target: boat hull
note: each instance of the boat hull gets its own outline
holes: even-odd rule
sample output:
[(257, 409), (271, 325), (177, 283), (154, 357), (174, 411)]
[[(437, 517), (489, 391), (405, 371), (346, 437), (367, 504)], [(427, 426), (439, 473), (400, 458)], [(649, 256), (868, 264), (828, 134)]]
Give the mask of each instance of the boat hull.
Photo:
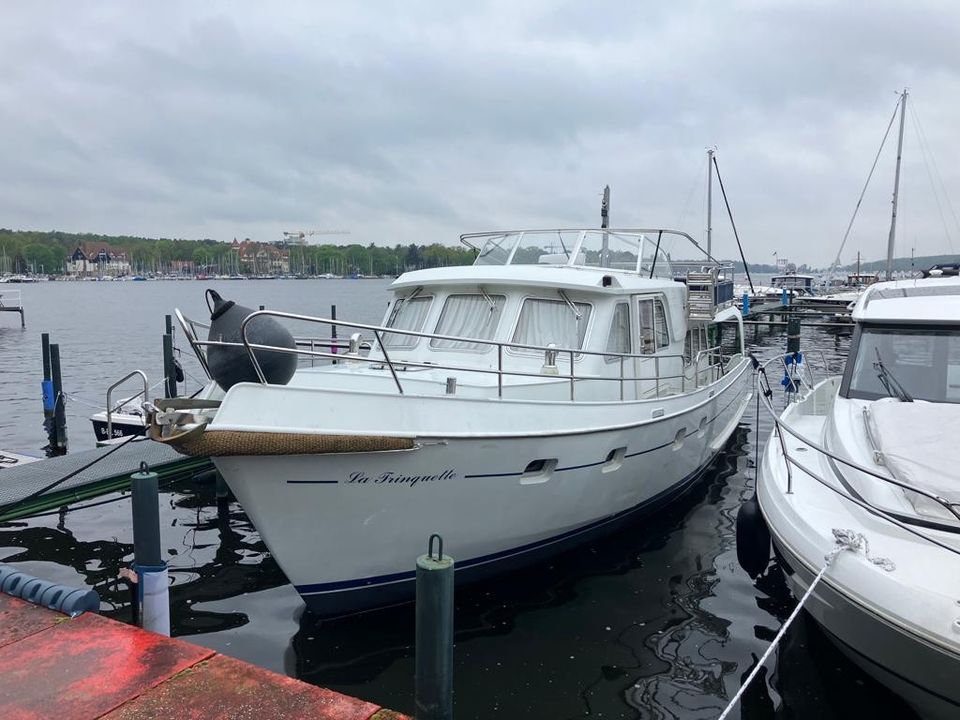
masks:
[(662, 504), (690, 487), (732, 434), (747, 404), (746, 373), (742, 372), (713, 398), (664, 418), (627, 427), (535, 436), (489, 437), (418, 437), (414, 449), (325, 455), (214, 457), (214, 462), (253, 521), (281, 568), (313, 610), (324, 615), (334, 615), (410, 599), (413, 595), (415, 558), (426, 551), (428, 537), (435, 532), (443, 537), (445, 551), (457, 560), (457, 581), (469, 580), (509, 569), (572, 545)]
[[(956, 681), (960, 674), (960, 656), (934, 645), (885, 618), (824, 578), (818, 585), (804, 607), (840, 651), (868, 674), (906, 700), (924, 718), (944, 719), (960, 717), (960, 688)], [(801, 597), (817, 574), (772, 527), (773, 545), (795, 596)]]
[(146, 431), (146, 425), (142, 416), (119, 413), (114, 413), (112, 419), (112, 437), (108, 430), (108, 425), (105, 411), (92, 416), (91, 421), (97, 443), (103, 443), (123, 437), (144, 435)]

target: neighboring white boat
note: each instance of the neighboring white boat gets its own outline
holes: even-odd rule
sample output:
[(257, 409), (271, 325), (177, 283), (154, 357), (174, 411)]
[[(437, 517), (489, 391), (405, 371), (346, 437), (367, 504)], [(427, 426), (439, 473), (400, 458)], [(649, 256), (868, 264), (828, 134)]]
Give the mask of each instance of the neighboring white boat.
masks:
[(960, 718), (960, 501), (960, 473), (954, 454), (960, 435), (960, 277), (877, 283), (865, 289), (853, 312), (854, 332), (844, 375), (828, 378), (811, 388), (801, 384), (800, 401), (788, 404), (766, 446), (759, 473), (757, 498), (782, 567), (797, 597), (802, 596), (825, 563), (825, 556), (837, 547), (836, 538), (864, 538), (860, 553), (840, 552), (804, 606), (846, 655), (884, 685), (900, 694), (925, 717)]
[(97, 444), (100, 445), (127, 438), (132, 435), (143, 435), (146, 431), (146, 422), (145, 415), (135, 402), (118, 406), (118, 409), (109, 413), (105, 410), (95, 413), (90, 416)]
[[(119, 442), (131, 436), (145, 435), (147, 426), (146, 417), (141, 405), (147, 397), (150, 390), (147, 377), (143, 371), (135, 370), (110, 386), (107, 391), (105, 409), (90, 416), (98, 446)], [(125, 398), (114, 404), (112, 400), (112, 394), (115, 389), (134, 377), (142, 381), (142, 391), (133, 396)]]
[[(554, 552), (668, 500), (690, 487), (733, 433), (747, 404), (750, 362), (743, 356), (741, 315), (732, 302), (732, 269), (711, 261), (687, 268), (680, 283), (659, 241), (666, 238), (697, 243), (675, 230), (520, 230), (462, 237), (477, 253), (475, 265), (412, 271), (395, 280), (382, 326), (374, 326), (267, 311), (250, 314), (242, 327), (259, 317), (287, 318), (337, 327), (343, 339), (352, 331), (349, 353), (298, 349), (328, 364), (299, 368), (286, 385), (242, 381), (225, 392), (213, 381), (197, 400), (159, 401), (151, 416), (151, 435), (189, 454), (210, 455), (285, 573), (310, 606), (327, 615), (410, 598), (413, 590), (414, 562), (432, 532), (440, 533), (457, 563), (457, 580), (474, 578)], [(204, 368), (214, 346), (243, 351), (243, 346), (197, 340), (199, 324), (177, 315)], [(733, 355), (709, 341), (728, 320), (739, 330)], [(330, 340), (302, 342), (298, 348), (321, 348)], [(246, 337), (248, 365), (257, 346)]]

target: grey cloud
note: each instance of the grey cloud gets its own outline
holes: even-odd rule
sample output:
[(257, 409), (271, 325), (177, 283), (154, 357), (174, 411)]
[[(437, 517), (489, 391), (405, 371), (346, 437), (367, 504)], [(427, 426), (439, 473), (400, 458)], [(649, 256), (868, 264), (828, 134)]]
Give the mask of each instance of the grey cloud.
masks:
[[(960, 79), (953, 52), (960, 12), (950, 4), (722, 3), (658, 4), (619, 2), (583, 3), (470, 3), (285, 4), (279, 8), (246, 3), (172, 4), (147, 8), (112, 2), (87, 8), (65, 3), (7, 8), (0, 32), (0, 59), (10, 71), (0, 78), (0, 151), (8, 189), (0, 198), (0, 225), (156, 235), (275, 238), (289, 226), (347, 226), (356, 242), (453, 242), (459, 232), (496, 227), (595, 224), (602, 184), (612, 184), (614, 219), (621, 224), (675, 224), (686, 204), (685, 229), (702, 236), (704, 221), (699, 181), (706, 146), (715, 144), (737, 221), (752, 258), (765, 261), (773, 250), (801, 261), (828, 262), (834, 254), (901, 84), (911, 85), (929, 143), (946, 159), (956, 148)], [(904, 172), (904, 238), (926, 252), (948, 251), (919, 150), (908, 130)], [(874, 258), (883, 253), (893, 155), (888, 147), (850, 246)], [(716, 238), (721, 255), (736, 253), (717, 194)], [(940, 161), (948, 191), (960, 183), (951, 163)]]

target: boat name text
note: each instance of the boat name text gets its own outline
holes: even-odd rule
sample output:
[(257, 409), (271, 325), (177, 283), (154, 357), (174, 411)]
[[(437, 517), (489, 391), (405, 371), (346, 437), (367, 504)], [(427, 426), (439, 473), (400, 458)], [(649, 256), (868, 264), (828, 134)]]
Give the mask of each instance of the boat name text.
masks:
[(453, 479), (457, 478), (457, 473), (450, 468), (437, 474), (425, 475), (403, 475), (390, 471), (386, 471), (377, 476), (372, 477), (361, 471), (350, 473), (347, 484), (397, 484), (412, 487), (417, 484)]

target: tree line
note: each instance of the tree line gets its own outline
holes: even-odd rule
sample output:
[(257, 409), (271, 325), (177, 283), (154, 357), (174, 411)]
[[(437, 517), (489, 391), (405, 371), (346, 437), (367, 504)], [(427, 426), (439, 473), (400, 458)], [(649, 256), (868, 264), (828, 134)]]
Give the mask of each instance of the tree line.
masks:
[[(252, 274), (262, 270), (254, 265), (239, 262), (231, 243), (207, 239), (198, 240), (105, 235), (54, 231), (25, 231), (0, 228), (0, 272), (57, 275), (64, 273), (66, 262), (76, 248), (87, 243), (102, 242), (124, 251), (134, 273), (169, 272), (175, 261), (193, 261), (197, 272)], [(437, 244), (425, 245), (410, 244), (391, 247), (371, 245), (365, 246), (358, 244), (289, 246), (282, 249), (289, 254), (290, 272), (294, 274), (395, 275), (408, 270), (442, 266), (472, 264), (475, 255), (470, 249)], [(265, 246), (275, 243), (258, 243)]]

